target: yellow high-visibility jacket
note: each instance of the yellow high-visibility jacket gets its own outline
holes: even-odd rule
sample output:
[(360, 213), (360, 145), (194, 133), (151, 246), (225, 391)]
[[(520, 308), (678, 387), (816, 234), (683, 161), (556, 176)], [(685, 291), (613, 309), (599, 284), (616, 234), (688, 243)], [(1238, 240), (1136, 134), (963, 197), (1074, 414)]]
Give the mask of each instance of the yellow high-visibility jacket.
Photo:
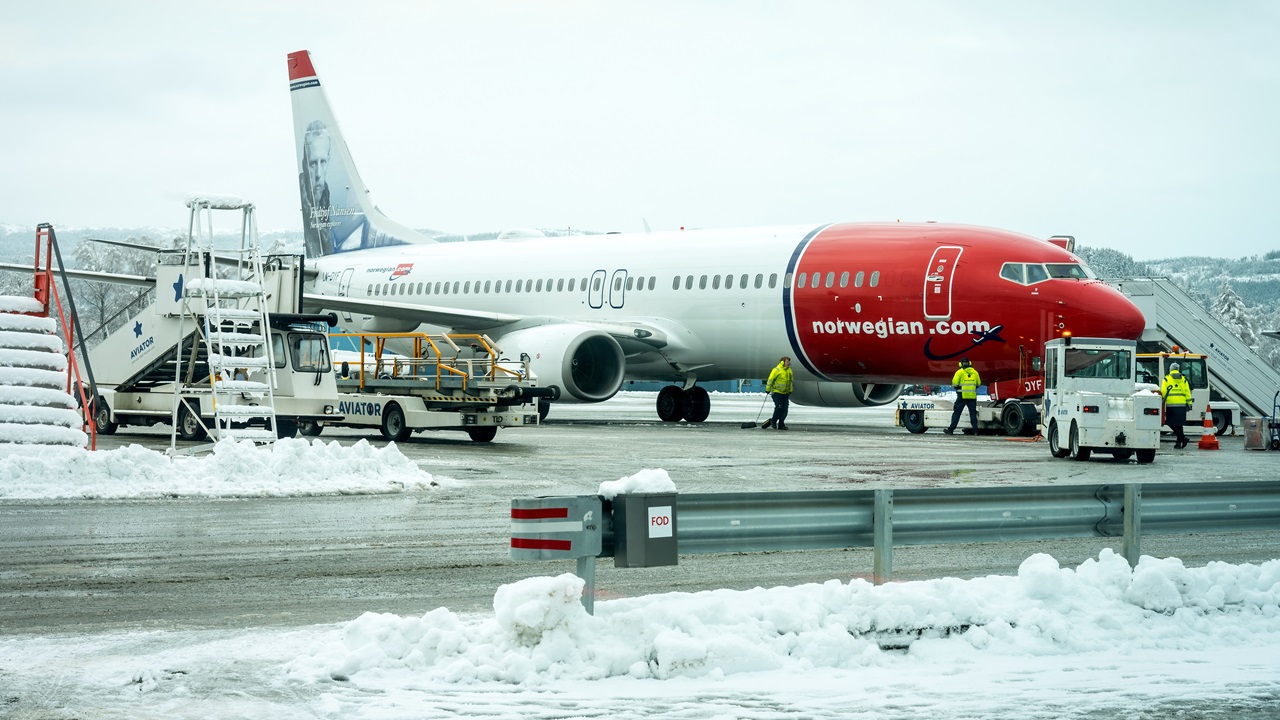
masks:
[(773, 393), (787, 395), (793, 391), (793, 370), (781, 362), (771, 371), (766, 383), (766, 393)]
[(1188, 406), (1192, 403), (1191, 390), (1186, 377), (1179, 372), (1171, 372), (1163, 380), (1161, 393), (1166, 405), (1173, 406)]
[(960, 368), (953, 376), (952, 385), (959, 388), (960, 397), (966, 399), (976, 399), (977, 395), (977, 389), (980, 384), (979, 373), (972, 367)]

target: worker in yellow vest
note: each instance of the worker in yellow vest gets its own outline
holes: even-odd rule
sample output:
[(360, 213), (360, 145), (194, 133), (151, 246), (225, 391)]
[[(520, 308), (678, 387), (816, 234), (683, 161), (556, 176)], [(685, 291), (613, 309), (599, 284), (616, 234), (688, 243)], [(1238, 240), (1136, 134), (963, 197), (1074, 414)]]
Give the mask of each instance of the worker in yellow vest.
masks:
[(964, 434), (974, 434), (977, 430), (977, 420), (976, 405), (977, 389), (980, 384), (979, 374), (972, 366), (968, 358), (962, 358), (959, 363), (959, 368), (953, 376), (952, 385), (956, 393), (956, 398), (953, 413), (949, 427), (944, 430), (944, 434), (953, 434), (963, 410), (967, 405), (972, 429), (966, 429)]
[(1180, 449), (1189, 444), (1184, 432), (1188, 408), (1192, 400), (1189, 384), (1185, 376), (1180, 373), (1180, 365), (1176, 362), (1169, 365), (1169, 372), (1163, 380), (1161, 391), (1162, 399), (1165, 405), (1165, 422), (1176, 434), (1175, 449)]

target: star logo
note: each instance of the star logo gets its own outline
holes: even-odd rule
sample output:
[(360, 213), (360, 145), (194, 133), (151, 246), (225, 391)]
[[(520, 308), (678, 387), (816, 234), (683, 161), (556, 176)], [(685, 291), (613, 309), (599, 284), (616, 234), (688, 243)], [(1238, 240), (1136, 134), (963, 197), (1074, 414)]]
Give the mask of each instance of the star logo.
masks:
[(184, 276), (180, 273), (178, 280), (173, 285), (175, 293), (174, 301), (177, 302), (181, 301), (183, 292), (183, 282)]
[(135, 333), (135, 337), (141, 337), (143, 330), (142, 324), (140, 321), (136, 321), (133, 329)]

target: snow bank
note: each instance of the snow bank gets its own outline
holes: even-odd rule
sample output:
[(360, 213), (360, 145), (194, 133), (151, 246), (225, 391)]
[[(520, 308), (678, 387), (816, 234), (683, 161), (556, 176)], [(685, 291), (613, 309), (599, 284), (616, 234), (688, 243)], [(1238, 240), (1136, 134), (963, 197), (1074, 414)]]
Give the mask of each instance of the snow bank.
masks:
[(571, 574), (533, 578), (499, 588), (492, 617), (464, 619), (442, 607), (415, 618), (368, 612), (346, 626), (339, 638), (289, 662), (287, 672), (297, 680), (323, 681), (404, 670), (425, 681), (531, 684), (560, 679), (716, 677), (765, 670), (853, 669), (886, 663), (886, 647), (909, 647), (908, 655), (920, 659), (983, 663), (983, 656), (1049, 656), (1095, 651), (1118, 654), (1164, 649), (1181, 650), (1274, 642), (1280, 630), (1280, 560), (1259, 566), (1216, 563), (1190, 570), (1178, 560), (1144, 557), (1135, 570), (1108, 548), (1075, 570), (1064, 569), (1043, 553), (1025, 560), (1016, 577), (994, 576), (970, 580), (946, 579), (875, 586), (863, 580), (745, 591), (682, 592), (596, 603), (596, 616), (587, 615), (579, 600), (584, 581)]
[(0, 446), (0, 498), (144, 498), (193, 496), (216, 497), (252, 497), (340, 494), (368, 494), (416, 491), (457, 482), (425, 472), (390, 443), (380, 450), (363, 439), (345, 448), (336, 441), (282, 439), (269, 446), (257, 446), (247, 441), (218, 441), (210, 455), (172, 457), (134, 444), (114, 450), (92, 452), (80, 448), (60, 447)]

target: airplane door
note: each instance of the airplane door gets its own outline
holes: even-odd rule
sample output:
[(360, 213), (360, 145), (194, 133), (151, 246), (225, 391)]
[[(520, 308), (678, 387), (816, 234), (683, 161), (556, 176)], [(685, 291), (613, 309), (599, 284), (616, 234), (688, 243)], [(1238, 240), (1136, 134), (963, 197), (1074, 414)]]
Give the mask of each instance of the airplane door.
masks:
[(618, 309), (623, 307), (625, 297), (626, 283), (628, 274), (626, 270), (615, 270), (610, 281), (609, 292), (609, 303), (612, 308)]
[(951, 298), (955, 265), (963, 250), (961, 247), (946, 246), (936, 248), (929, 265), (926, 269), (924, 281), (924, 312), (926, 319), (945, 319), (951, 316)]
[[(354, 268), (349, 267), (344, 270), (339, 281), (337, 295), (340, 297), (347, 297), (350, 285), (354, 272)], [(351, 312), (347, 311), (340, 314), (346, 322), (352, 322), (352, 317)]]
[(595, 308), (601, 308), (603, 305), (604, 291), (604, 286), (606, 279), (606, 271), (603, 269), (599, 269), (592, 274), (588, 290), (589, 302), (590, 307)]

